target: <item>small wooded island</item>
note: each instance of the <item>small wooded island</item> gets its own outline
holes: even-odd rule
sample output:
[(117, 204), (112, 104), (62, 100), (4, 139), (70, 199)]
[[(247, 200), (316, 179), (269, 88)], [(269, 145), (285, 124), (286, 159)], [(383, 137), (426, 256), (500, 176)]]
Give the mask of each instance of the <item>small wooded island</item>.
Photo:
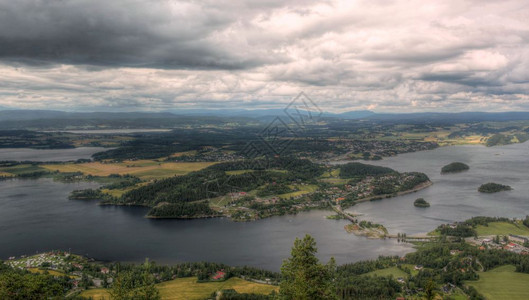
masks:
[(423, 198), (419, 198), (414, 201), (414, 206), (417, 207), (424, 207), (422, 208), (430, 207), (430, 204)]
[(488, 183), (481, 185), (478, 190), (479, 192), (484, 193), (494, 193), (503, 191), (507, 191), (512, 190), (512, 187), (508, 186), (509, 185), (504, 185), (496, 183)]
[(469, 166), (463, 163), (459, 162), (453, 162), (443, 167), (441, 171), (442, 174), (451, 173), (455, 173), (462, 172), (468, 170), (469, 170)]

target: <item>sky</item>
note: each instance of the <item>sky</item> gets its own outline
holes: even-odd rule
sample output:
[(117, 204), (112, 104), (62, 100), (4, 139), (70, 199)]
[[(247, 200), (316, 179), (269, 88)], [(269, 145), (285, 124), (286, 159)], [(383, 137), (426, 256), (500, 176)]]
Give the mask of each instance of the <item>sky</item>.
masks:
[(72, 111), (160, 111), (190, 109), (262, 109), (283, 108), (302, 90), (324, 111), (341, 112), (356, 110), (371, 110), (379, 112), (462, 111), (529, 111), (529, 1), (450, 0), (436, 1), (397, 0), (344, 1), (278, 0), (261, 1), (219, 0), (171, 1), (104, 0), (0, 0), (0, 109), (52, 109)]

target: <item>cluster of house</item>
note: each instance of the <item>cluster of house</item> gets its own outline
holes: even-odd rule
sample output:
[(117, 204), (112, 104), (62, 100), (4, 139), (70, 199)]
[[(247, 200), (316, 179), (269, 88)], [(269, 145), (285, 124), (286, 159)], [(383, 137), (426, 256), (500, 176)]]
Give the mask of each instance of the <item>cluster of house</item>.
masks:
[(59, 255), (54, 252), (48, 252), (28, 257), (23, 254), (17, 261), (16, 257), (10, 257), (6, 264), (14, 268), (24, 269), (25, 268), (35, 268), (45, 266), (50, 269), (55, 270), (67, 266), (67, 262), (64, 259), (70, 255), (67, 253), (62, 253)]
[(367, 198), (373, 196), (373, 192), (377, 183), (386, 182), (393, 182), (397, 186), (401, 185), (410, 180), (414, 179), (413, 175), (406, 174), (400, 175), (390, 174), (376, 178), (372, 176), (368, 176), (359, 182), (353, 185), (345, 184), (343, 189), (335, 186), (328, 188), (323, 192), (330, 196), (337, 204), (346, 199), (344, 198), (349, 194), (355, 194), (357, 199)]
[(210, 278), (213, 280), (221, 280), (225, 278), (226, 274), (226, 273), (223, 269), (218, 271)]
[(494, 241), (494, 238), (490, 237), (481, 238), (475, 239), (468, 239), (469, 242), (478, 246), (480, 250), (491, 249), (503, 249), (515, 253), (525, 255), (529, 255), (529, 248), (522, 245), (528, 243), (529, 243), (529, 238), (521, 236), (510, 234), (508, 237), (508, 241), (504, 241), (502, 240), (498, 243)]
[(348, 141), (345, 145), (350, 152), (357, 153), (369, 153), (370, 156), (378, 156), (382, 157), (389, 156), (393, 156), (402, 153), (412, 152), (424, 150), (429, 150), (433, 149), (437, 147), (437, 143), (427, 142), (412, 142), (392, 141), (370, 140), (351, 140), (353, 141)]

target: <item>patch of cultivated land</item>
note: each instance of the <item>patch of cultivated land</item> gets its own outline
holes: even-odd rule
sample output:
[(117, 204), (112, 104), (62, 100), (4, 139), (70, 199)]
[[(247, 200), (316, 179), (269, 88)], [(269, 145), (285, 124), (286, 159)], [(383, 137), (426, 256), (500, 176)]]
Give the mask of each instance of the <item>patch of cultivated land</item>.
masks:
[(99, 176), (108, 176), (112, 174), (117, 174), (124, 175), (128, 174), (136, 176), (143, 180), (157, 179), (174, 176), (175, 175), (184, 175), (190, 172), (202, 169), (214, 164), (213, 162), (159, 162), (152, 160), (140, 160), (136, 161), (126, 161), (119, 163), (110, 163), (94, 162), (75, 164), (77, 163), (55, 164), (43, 165), (42, 167), (50, 171), (69, 172), (81, 172), (86, 175)]
[(20, 164), (22, 165), (18, 165), (6, 167), (0, 167), (0, 176), (13, 176), (26, 174), (30, 173), (43, 171), (47, 171), (46, 169), (42, 168), (37, 165), (25, 164)]
[(479, 272), (480, 279), (477, 281), (467, 281), (466, 284), (472, 286), (487, 299), (495, 299), (526, 300), (529, 294), (529, 274), (515, 272), (515, 267), (511, 265), (503, 266), (486, 272)]
[[(262, 284), (251, 282), (238, 278), (231, 278), (225, 281), (215, 282), (197, 283), (197, 277), (191, 277), (189, 278), (181, 278), (161, 283), (156, 285), (160, 292), (162, 300), (193, 300), (206, 299), (214, 292), (225, 289), (234, 289), (240, 293), (270, 294), (273, 291), (278, 291), (278, 287), (270, 285)], [(110, 296), (106, 289), (91, 289), (81, 293), (81, 297), (92, 297), (93, 300), (97, 300), (110, 299)]]
[(284, 199), (288, 199), (291, 197), (295, 197), (300, 196), (314, 192), (319, 188), (315, 185), (299, 185), (293, 186), (292, 184), (291, 188), (297, 187), (300, 190), (298, 191), (292, 192), (278, 195), (279, 198)]
[(25, 269), (32, 273), (39, 273), (43, 274), (46, 273), (53, 276), (69, 276), (65, 274), (65, 273), (53, 270), (46, 269), (32, 268), (27, 268)]
[(15, 176), (11, 173), (8, 173), (6, 172), (0, 171), (0, 177), (10, 177)]
[(476, 230), (479, 236), (498, 235), (506, 235), (511, 234), (525, 236), (529, 236), (529, 228), (525, 226), (520, 222), (514, 223), (516, 224), (505, 222), (492, 222), (487, 225), (489, 226), (477, 225)]

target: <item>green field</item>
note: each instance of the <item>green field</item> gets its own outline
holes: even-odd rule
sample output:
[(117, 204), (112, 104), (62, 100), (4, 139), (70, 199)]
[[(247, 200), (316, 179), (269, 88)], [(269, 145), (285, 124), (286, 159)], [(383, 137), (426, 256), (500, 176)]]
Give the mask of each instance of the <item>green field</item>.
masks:
[(529, 274), (519, 273), (515, 272), (515, 267), (511, 265), (503, 266), (486, 272), (479, 272), (480, 279), (477, 281), (467, 281), (466, 284), (475, 287), (477, 291), (486, 297), (486, 299), (504, 299), (515, 300), (519, 299), (521, 300), (528, 299), (529, 291)]
[[(292, 192), (278, 195), (279, 198), (284, 199), (288, 199), (291, 197), (295, 197), (311, 193), (317, 190), (319, 188), (315, 185), (296, 185), (295, 187), (296, 187), (300, 190), (298, 191)], [(291, 186), (292, 189), (294, 186)]]
[(519, 222), (515, 224), (506, 222), (493, 222), (488, 224), (488, 226), (479, 225), (475, 228), (479, 236), (498, 235), (505, 235), (512, 234), (525, 236), (529, 236), (529, 228), (525, 226)]
[(401, 277), (404, 278), (408, 278), (409, 275), (395, 266), (389, 268), (376, 270), (368, 273), (362, 274), (362, 276), (377, 276), (381, 277), (392, 276), (396, 279)]
[[(160, 292), (162, 299), (167, 300), (194, 300), (205, 299), (215, 292), (224, 289), (234, 289), (240, 293), (270, 294), (273, 291), (277, 291), (279, 287), (270, 285), (255, 283), (238, 278), (231, 278), (225, 281), (217, 282), (197, 283), (197, 277), (191, 277), (189, 278), (180, 278), (162, 283), (156, 285)], [(95, 300), (111, 299), (108, 293), (105, 289), (90, 289), (81, 293), (81, 296), (86, 298), (91, 297)]]
[(251, 172), (254, 172), (254, 170), (250, 170), (246, 169), (247, 170), (240, 170), (226, 171), (224, 172), (228, 175), (238, 175)]

